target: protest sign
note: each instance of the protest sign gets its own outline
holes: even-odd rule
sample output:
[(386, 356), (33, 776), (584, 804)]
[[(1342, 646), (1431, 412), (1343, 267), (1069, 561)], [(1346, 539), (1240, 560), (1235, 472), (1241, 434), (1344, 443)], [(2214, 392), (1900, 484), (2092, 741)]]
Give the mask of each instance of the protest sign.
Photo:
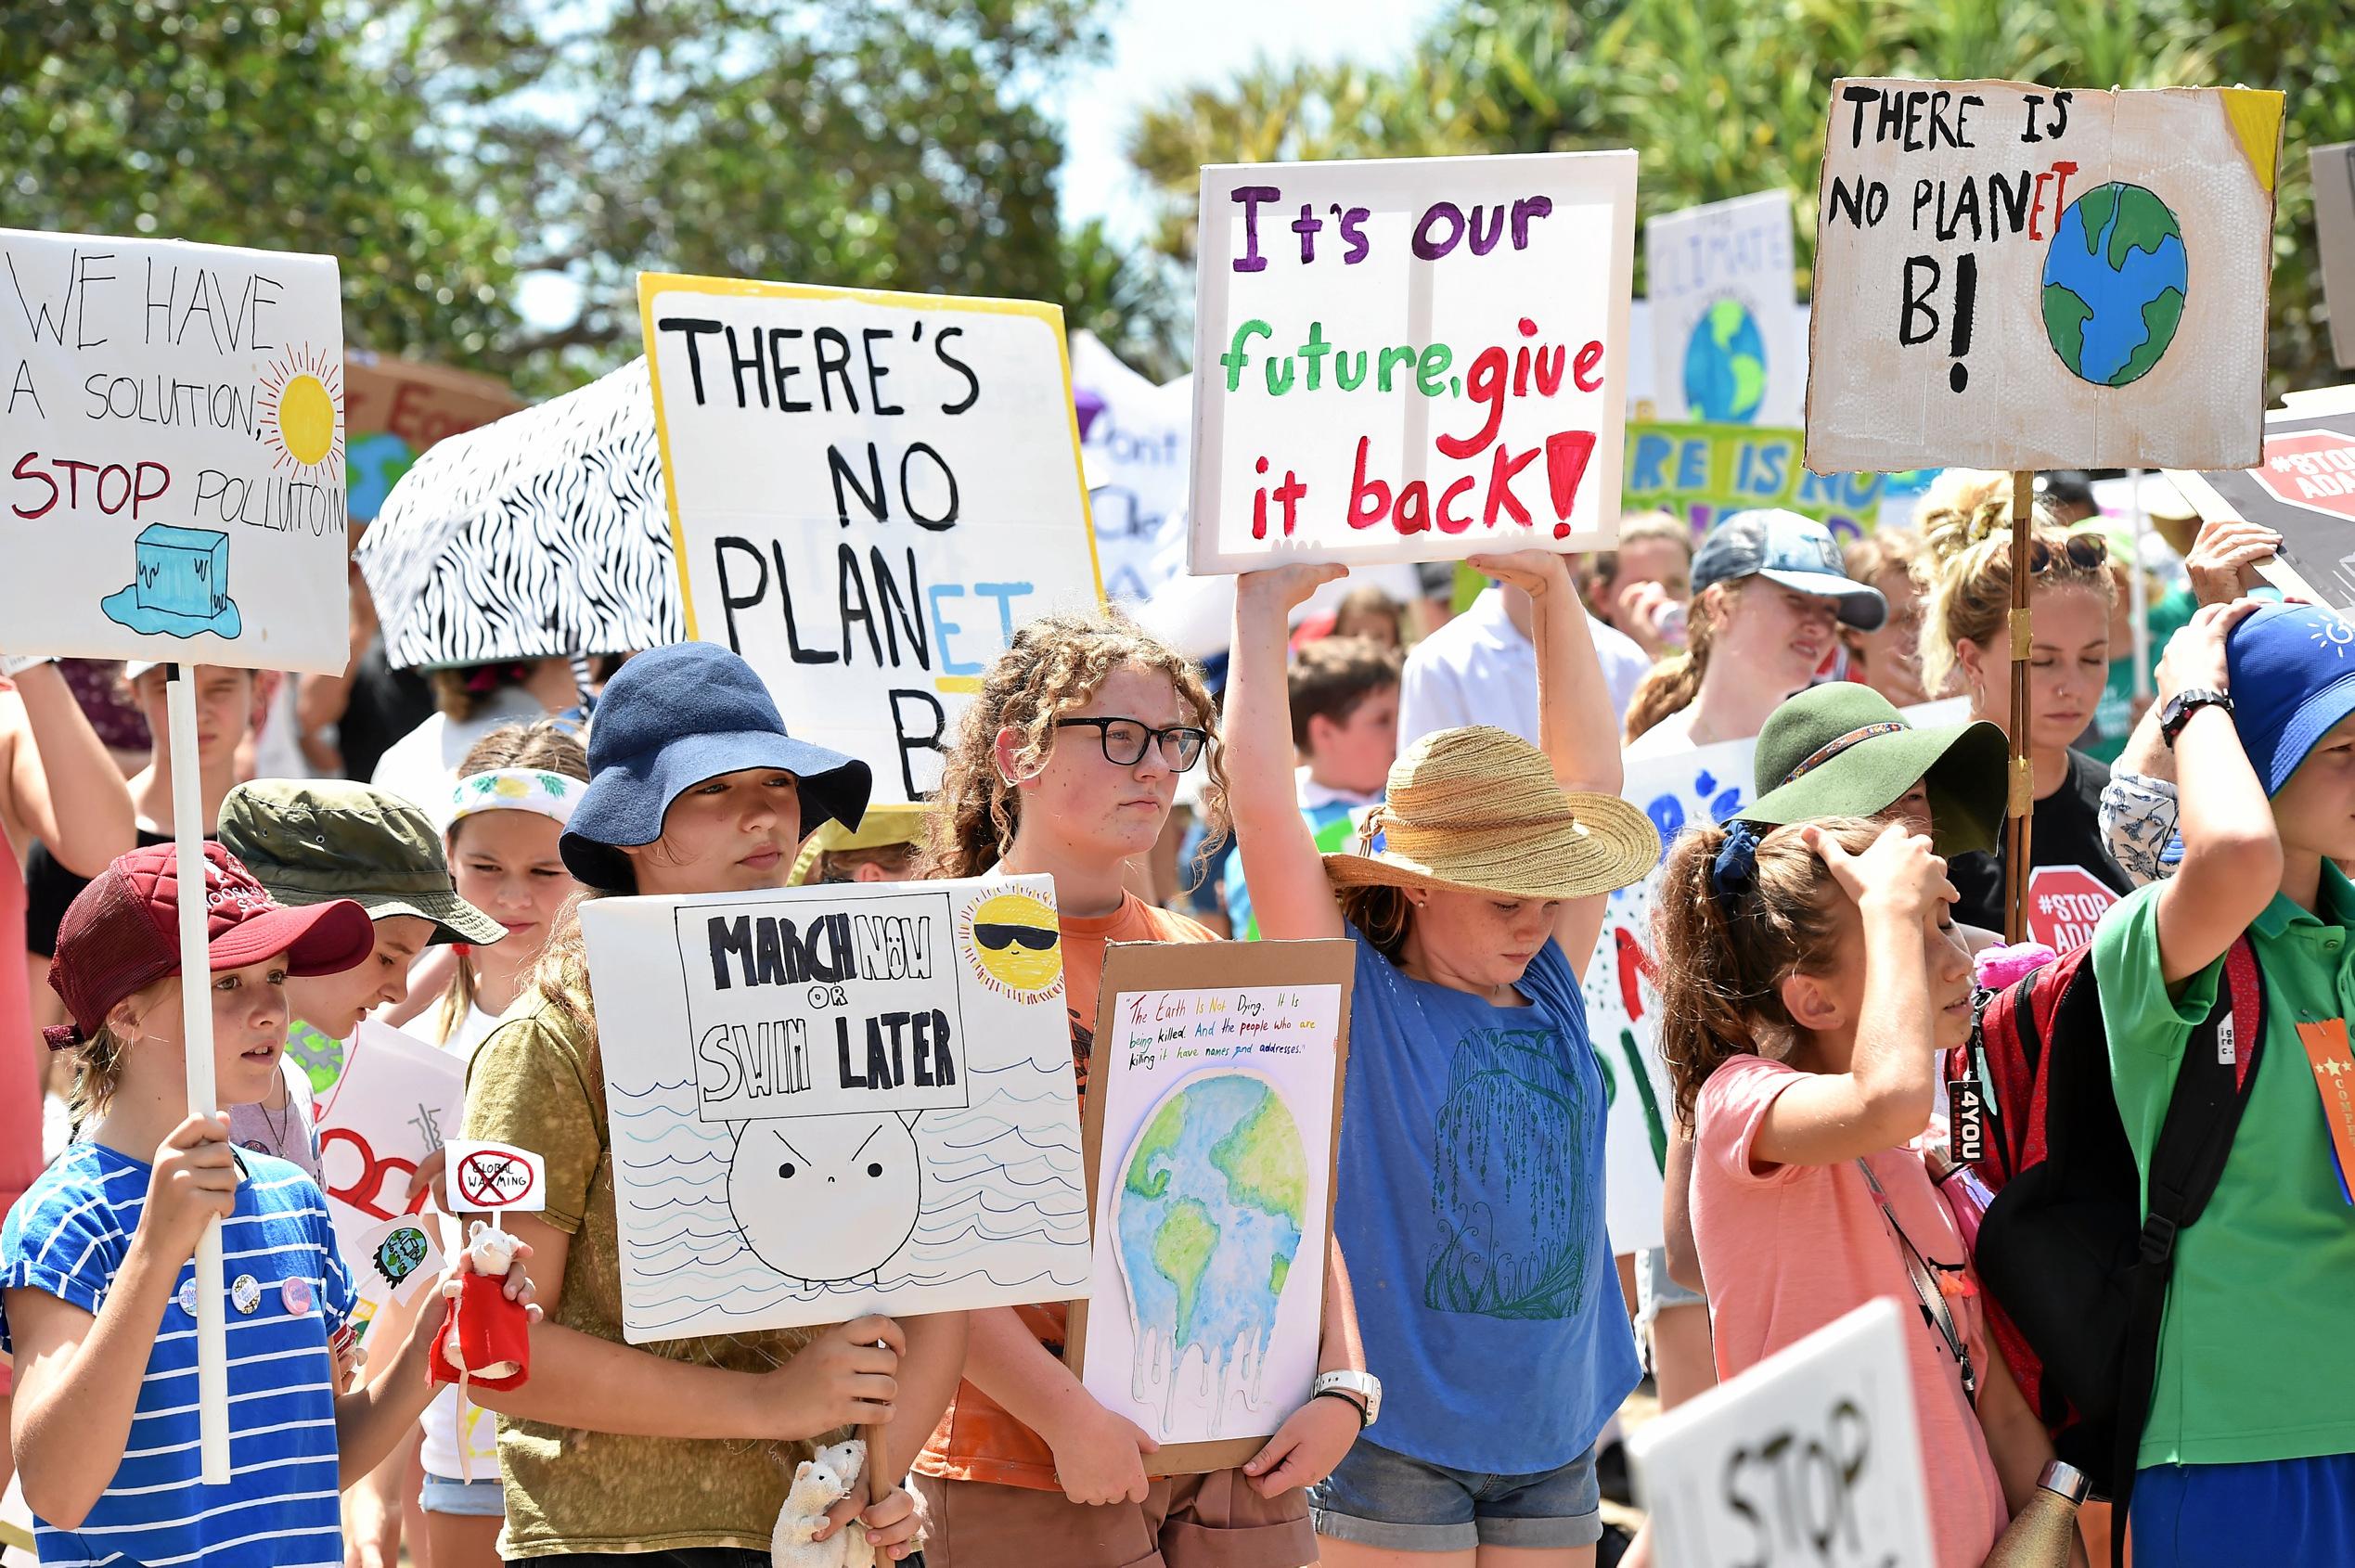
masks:
[(41, 562), (41, 570), (0, 574), (0, 651), (207, 663), (341, 674), (348, 660), (341, 329), (337, 266), (332, 258), (166, 241), (0, 230), (0, 381), (11, 449), (0, 536), (11, 559)]
[(1083, 1146), (1095, 1229), (1089, 1297), (1073, 1308), (1064, 1357), (1099, 1404), (1138, 1424), (1161, 1446), (1143, 1459), (1149, 1475), (1195, 1473), (1231, 1467), (1250, 1459), (1311, 1394), (1318, 1368), (1354, 954), (1349, 942), (1264, 942), (1233, 948), (1190, 944), (1113, 945), (1108, 954), (1095, 1024)]
[(1662, 509), (1687, 520), (1697, 537), (1731, 512), (1756, 508), (1782, 508), (1821, 521), (1842, 541), (1855, 538), (1877, 526), (1887, 477), (1880, 474), (1814, 474), (1801, 463), (1804, 434), (1800, 430), (1718, 424), (1631, 422), (1628, 426), (1622, 498), (1625, 510)]
[(1119, 360), (1092, 333), (1081, 328), (1069, 337), (1074, 394), (1096, 398), (1099, 407), (1082, 426), (1082, 456), (1104, 591), (1109, 598), (1134, 606), (1151, 600), (1161, 585), (1186, 566), (1181, 538), (1190, 471), (1191, 376), (1157, 386)]
[(1615, 537), (1627, 372), (1636, 155), (1605, 153), (1217, 166), (1202, 170), (1190, 551), (1194, 573), (1237, 573), (1285, 561), (1422, 561), (1535, 546), (1566, 551), (1602, 546)]
[(2028, 940), (2044, 944), (2057, 953), (2066, 953), (2090, 941), (2102, 916), (2118, 901), (2118, 895), (2086, 868), (2073, 864), (2038, 866), (2031, 870), (2026, 914)]
[(442, 1255), (430, 1225), (421, 1219), (431, 1201), (427, 1190), (409, 1196), (409, 1185), (420, 1163), (461, 1126), (464, 1097), (463, 1060), (397, 1029), (366, 1019), (348, 1042), (334, 1042), (299, 1021), (290, 1028), (290, 1048), (312, 1077), (323, 1188), (340, 1251), (351, 1270), (360, 1304), (354, 1321), (360, 1333), (388, 1300), (404, 1300), (439, 1269)]
[(2266, 416), (2262, 462), (2254, 468), (2167, 474), (2203, 520), (2242, 519), (2275, 530), (2284, 540), (2277, 560), (2261, 568), (2267, 576), (2298, 596), (2355, 614), (2355, 399), (2333, 399), (2323, 388), (2319, 397)]
[(592, 989), (601, 1027), (620, 1239), (624, 1332), (629, 1342), (843, 1321), (868, 1312), (917, 1313), (1068, 1300), (1087, 1290), (1088, 1228), (1052, 880), (1040, 876), (982, 881), (830, 885), (772, 892), (600, 901), (582, 906)]
[(547, 1203), (545, 1160), (541, 1155), (519, 1147), (488, 1141), (455, 1139), (447, 1143), (446, 1188), (453, 1214), (489, 1214), (495, 1217), (503, 1213), (544, 1213)]
[(2355, 142), (2315, 147), (2310, 153), (2310, 165), (2313, 183), (2318, 253), (2336, 365), (2355, 369)]
[(352, 521), (364, 524), (377, 516), (392, 488), (419, 455), (444, 438), (487, 425), (524, 406), (504, 384), (493, 379), (440, 366), (353, 351), (344, 363), (348, 506)]
[(1796, 301), (1790, 193), (1776, 189), (1654, 216), (1645, 224), (1645, 250), (1654, 360), (1654, 400), (1659, 419), (1795, 426), (1803, 417), (1806, 372), (1800, 314)]
[[(1657, 867), (1641, 880), (1609, 893), (1603, 927), (1583, 982), (1589, 1035), (1610, 1097), (1606, 1126), (1607, 1224), (1615, 1251), (1623, 1253), (1661, 1244), (1663, 1174), (1670, 1128), (1673, 1086), (1657, 1048), (1656, 994), (1650, 981), (1653, 945), (1652, 917), (1660, 874)], [(1621, 794), (1650, 816), (1663, 840), (1663, 863), (1677, 836), (1689, 828), (1725, 822), (1754, 798), (1756, 739), (1717, 743), (1666, 756), (1631, 758), (1626, 763)], [(1961, 723), (1968, 717), (1968, 700), (1953, 699), (1902, 710), (1908, 723), (1918, 727)]]
[(869, 761), (879, 803), (915, 802), (936, 788), (955, 721), (1017, 627), (1043, 613), (1093, 607), (1100, 596), (1058, 307), (1042, 303), (830, 289), (645, 273), (638, 287), (662, 456), (690, 636), (729, 646), (760, 671), (797, 736)]
[(1653, 1523), (1654, 1550), (1663, 1568), (1932, 1568), (1939, 1560), (1932, 1553), (1926, 1485), (1904, 1338), (1911, 1306), (1884, 1296), (1862, 1306), (1634, 1432), (1627, 1443), (1637, 1493)]
[(2272, 215), (2284, 102), (2281, 93), (2239, 88), (2074, 92), (1991, 80), (1959, 83), (1843, 79), (1833, 84), (1820, 198), (1808, 389), (1807, 466), (1819, 471), (1902, 469), (1944, 464), (2011, 470), (2064, 467), (2232, 467), (2257, 462), (2263, 405)]

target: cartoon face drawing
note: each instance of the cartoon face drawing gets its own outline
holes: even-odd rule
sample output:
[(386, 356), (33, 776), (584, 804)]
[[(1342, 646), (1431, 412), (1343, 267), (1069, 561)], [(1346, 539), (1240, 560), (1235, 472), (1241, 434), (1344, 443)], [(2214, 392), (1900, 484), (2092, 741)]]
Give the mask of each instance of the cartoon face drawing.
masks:
[(727, 1186), (732, 1216), (747, 1245), (763, 1263), (782, 1275), (811, 1282), (856, 1279), (874, 1274), (908, 1240), (919, 1214), (920, 1161), (909, 1120), (894, 1114), (845, 1114), (744, 1124), (738, 1135)]

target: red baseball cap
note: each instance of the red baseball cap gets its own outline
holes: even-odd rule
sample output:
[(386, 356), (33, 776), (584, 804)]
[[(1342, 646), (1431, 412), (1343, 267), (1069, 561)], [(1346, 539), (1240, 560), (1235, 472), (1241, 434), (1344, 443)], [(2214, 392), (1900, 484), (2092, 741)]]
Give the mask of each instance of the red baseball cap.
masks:
[[(52, 1048), (66, 1048), (96, 1035), (112, 1007), (143, 987), (180, 972), (177, 846), (167, 843), (139, 848), (119, 857), (76, 896), (61, 921), (47, 980), (65, 1003), (73, 1022), (44, 1031)], [(218, 842), (206, 842), (204, 850), (210, 970), (238, 969), (284, 954), (291, 974), (310, 976), (341, 972), (363, 962), (374, 948), (373, 924), (363, 906), (346, 899), (292, 909), (277, 904), (239, 861)]]

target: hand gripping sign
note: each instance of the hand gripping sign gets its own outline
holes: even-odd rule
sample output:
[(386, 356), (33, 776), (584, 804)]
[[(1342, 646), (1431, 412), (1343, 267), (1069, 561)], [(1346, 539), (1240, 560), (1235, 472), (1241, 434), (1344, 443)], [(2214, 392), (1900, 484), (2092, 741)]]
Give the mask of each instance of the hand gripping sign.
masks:
[(500, 1217), (507, 1212), (540, 1213), (546, 1209), (546, 1165), (541, 1156), (512, 1146), (478, 1140), (453, 1140), (446, 1145), (450, 1208), (457, 1213), (489, 1213), (489, 1229), (477, 1223), (469, 1247), (474, 1268), (461, 1277), (458, 1292), (449, 1301), (430, 1373), (436, 1381), (458, 1382), (462, 1391), (469, 1379), (500, 1390), (519, 1386), (528, 1378), (529, 1354), (528, 1317), (523, 1306), (504, 1295), (506, 1274), (515, 1249), (503, 1233)]

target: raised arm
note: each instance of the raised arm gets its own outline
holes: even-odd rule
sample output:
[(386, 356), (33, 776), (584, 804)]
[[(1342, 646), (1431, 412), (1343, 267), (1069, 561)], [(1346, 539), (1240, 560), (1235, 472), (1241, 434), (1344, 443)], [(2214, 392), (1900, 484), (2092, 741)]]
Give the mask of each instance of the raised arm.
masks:
[[(2172, 987), (2213, 963), (2270, 903), (2282, 882), (2284, 856), (2270, 801), (2242, 746), (2231, 714), (2211, 704), (2193, 711), (2173, 749), (2178, 791), (2178, 829), (2184, 844), (2181, 866), (2158, 894), (2156, 919), (2162, 974)], [(2206, 605), (2170, 641), (2158, 671), (2156, 710), (2183, 690), (2230, 690), (2226, 641), (2232, 628), (2260, 606), (2258, 600), (2243, 599), (2229, 605)]]
[(1296, 796), (1286, 673), (1288, 612), (1322, 585), (1345, 573), (1342, 567), (1296, 565), (1244, 574), (1239, 579), (1223, 726), (1229, 806), (1253, 910), (1264, 938), (1284, 940), (1341, 937), (1343, 919)]
[(7, 745), (6, 800), (0, 803), (0, 819), (10, 830), (42, 840), (63, 867), (79, 876), (93, 877), (117, 856), (136, 846), (135, 812), (124, 778), (82, 712), (56, 663), (28, 666), (13, 678), (23, 721), (14, 725), (0, 717), (0, 744)]
[[(1532, 638), (1537, 653), (1539, 731), (1538, 742), (1550, 759), (1557, 783), (1565, 790), (1616, 795), (1624, 783), (1618, 724), (1589, 631), (1588, 617), (1573, 585), (1565, 556), (1534, 549), (1501, 555), (1471, 557), (1469, 565), (1528, 595), (1533, 603)], [(1607, 907), (1607, 895), (1564, 902), (1555, 915), (1554, 936), (1574, 971), (1583, 973), (1600, 933)]]

